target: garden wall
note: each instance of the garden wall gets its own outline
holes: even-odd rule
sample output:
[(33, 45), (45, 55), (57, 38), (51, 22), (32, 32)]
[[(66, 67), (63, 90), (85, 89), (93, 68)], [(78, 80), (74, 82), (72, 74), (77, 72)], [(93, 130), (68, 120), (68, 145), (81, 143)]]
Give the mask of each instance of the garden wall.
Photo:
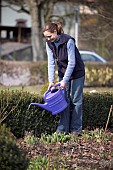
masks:
[(7, 86), (18, 86), (22, 85), (22, 86), (26, 85), (30, 85), (43, 84), (47, 82), (47, 62), (30, 62), (26, 62), (2, 61), (1, 59), (0, 64), (0, 85)]

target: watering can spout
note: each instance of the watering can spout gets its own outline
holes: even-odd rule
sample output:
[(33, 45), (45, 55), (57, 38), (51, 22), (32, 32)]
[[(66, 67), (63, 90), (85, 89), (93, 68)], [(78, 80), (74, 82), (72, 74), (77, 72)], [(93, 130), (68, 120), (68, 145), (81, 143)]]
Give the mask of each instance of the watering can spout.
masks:
[(49, 108), (47, 103), (42, 104), (36, 103), (31, 103), (28, 108), (29, 110), (31, 106), (38, 106), (46, 110), (50, 111), (50, 108)]

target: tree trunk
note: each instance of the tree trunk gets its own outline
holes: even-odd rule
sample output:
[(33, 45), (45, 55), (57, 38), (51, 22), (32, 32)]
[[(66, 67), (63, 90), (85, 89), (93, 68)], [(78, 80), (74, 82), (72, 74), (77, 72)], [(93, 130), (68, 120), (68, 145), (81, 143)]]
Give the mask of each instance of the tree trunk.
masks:
[(33, 55), (33, 61), (37, 62), (35, 61), (39, 60), (44, 60), (44, 56), (43, 47), (41, 28), (41, 17), (39, 15), (40, 9), (38, 7), (37, 1), (35, 0), (28, 0), (29, 5), (30, 9), (30, 13), (32, 18), (32, 34), (31, 39), (32, 43)]

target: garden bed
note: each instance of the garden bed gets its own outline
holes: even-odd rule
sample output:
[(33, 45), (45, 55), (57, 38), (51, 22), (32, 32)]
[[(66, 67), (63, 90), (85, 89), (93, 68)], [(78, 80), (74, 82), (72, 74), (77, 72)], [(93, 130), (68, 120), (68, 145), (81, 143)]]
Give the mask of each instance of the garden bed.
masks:
[(24, 138), (25, 139), (19, 139), (17, 144), (27, 152), (27, 156), (30, 160), (30, 162), (28, 170), (36, 170), (41, 169), (39, 170), (45, 169), (54, 170), (52, 169), (59, 170), (90, 170), (104, 170), (106, 169), (111, 170), (113, 167), (113, 133), (109, 132), (105, 132), (102, 130), (97, 129), (93, 131), (82, 131), (81, 135), (77, 137), (75, 137), (71, 134), (67, 135), (61, 134), (57, 134), (55, 133), (51, 135), (41, 134), (43, 135), (39, 138), (40, 137), (35, 137), (31, 134), (28, 133)]

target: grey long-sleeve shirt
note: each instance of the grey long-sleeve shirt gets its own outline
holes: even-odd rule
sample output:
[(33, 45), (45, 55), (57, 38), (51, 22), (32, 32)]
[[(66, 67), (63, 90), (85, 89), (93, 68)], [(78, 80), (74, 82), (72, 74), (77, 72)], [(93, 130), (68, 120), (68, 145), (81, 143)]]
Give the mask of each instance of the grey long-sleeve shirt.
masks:
[[(67, 44), (68, 59), (68, 63), (67, 68), (66, 70), (62, 81), (66, 83), (68, 82), (70, 78), (76, 63), (75, 52), (75, 42), (71, 39), (70, 39)], [(49, 82), (54, 82), (55, 68), (55, 59), (54, 59), (52, 50), (50, 49), (46, 41), (46, 49), (48, 57), (48, 78)]]

